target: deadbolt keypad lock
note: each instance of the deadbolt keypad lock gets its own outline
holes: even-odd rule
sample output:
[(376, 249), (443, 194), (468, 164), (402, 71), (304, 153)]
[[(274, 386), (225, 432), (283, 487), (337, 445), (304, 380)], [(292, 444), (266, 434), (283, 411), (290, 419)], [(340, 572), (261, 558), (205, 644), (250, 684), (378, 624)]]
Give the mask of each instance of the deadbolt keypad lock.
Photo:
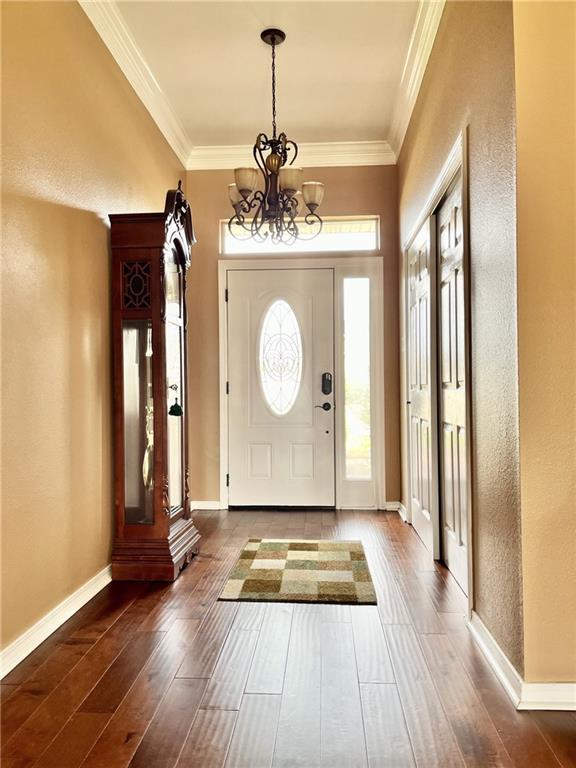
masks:
[(322, 375), (322, 383), (321, 387), (323, 395), (330, 395), (332, 392), (332, 375), (328, 372), (324, 372)]

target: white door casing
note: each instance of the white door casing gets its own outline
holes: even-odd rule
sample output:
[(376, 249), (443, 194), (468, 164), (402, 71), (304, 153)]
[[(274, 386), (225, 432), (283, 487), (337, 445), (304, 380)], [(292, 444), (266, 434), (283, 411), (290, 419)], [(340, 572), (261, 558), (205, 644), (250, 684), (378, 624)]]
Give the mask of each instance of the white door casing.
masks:
[(435, 269), (435, 217), (431, 216), (423, 225), (408, 248), (407, 257), (408, 279), (407, 302), (408, 327), (407, 331), (408, 419), (408, 457), (410, 469), (410, 493), (411, 522), (426, 546), (436, 559), (440, 556), (438, 514), (437, 481), (436, 417), (437, 402), (434, 383), (436, 374), (435, 323), (436, 314)]
[(334, 273), (332, 269), (294, 269), (228, 270), (227, 275), (228, 307), (228, 419), (229, 431), (228, 446), (229, 504), (235, 506), (335, 506), (334, 433), (334, 384), (330, 394), (322, 393), (322, 374), (327, 373), (334, 377)]
[(462, 197), (462, 179), (460, 173), (437, 214), (439, 358), (440, 512), (442, 532), (442, 558), (464, 591), (468, 594), (468, 554), (467, 550), (468, 532), (467, 431), (466, 374), (466, 316), (464, 270), (464, 243)]

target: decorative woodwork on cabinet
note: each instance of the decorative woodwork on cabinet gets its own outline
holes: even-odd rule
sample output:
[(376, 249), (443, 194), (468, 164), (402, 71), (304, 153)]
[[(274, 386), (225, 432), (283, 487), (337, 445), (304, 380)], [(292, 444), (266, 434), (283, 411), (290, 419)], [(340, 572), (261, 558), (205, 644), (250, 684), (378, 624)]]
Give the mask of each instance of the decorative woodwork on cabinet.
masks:
[(178, 189), (168, 191), (164, 213), (110, 215), (112, 256), (112, 313), (114, 392), (115, 496), (116, 527), (112, 559), (112, 579), (174, 580), (196, 552), (200, 536), (190, 517), (188, 478), (188, 456), (186, 406), (186, 272), (190, 264), (191, 247), (194, 240), (190, 210), (179, 184)]

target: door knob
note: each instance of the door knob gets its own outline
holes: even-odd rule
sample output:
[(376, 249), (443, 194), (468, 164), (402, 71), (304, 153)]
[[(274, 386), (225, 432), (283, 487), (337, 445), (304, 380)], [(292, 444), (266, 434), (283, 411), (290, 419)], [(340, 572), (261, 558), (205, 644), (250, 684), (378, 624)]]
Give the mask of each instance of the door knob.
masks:
[(317, 405), (313, 407), (317, 408), (321, 408), (326, 411), (332, 410), (331, 409), (332, 407), (330, 403), (329, 402), (325, 402), (321, 405)]

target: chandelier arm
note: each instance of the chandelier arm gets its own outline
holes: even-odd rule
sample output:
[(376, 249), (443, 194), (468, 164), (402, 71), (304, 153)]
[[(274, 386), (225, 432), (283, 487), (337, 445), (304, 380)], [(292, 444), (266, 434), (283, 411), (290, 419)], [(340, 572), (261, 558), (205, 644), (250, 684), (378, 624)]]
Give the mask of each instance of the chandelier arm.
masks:
[[(235, 239), (242, 240), (251, 239), (254, 235), (254, 222), (261, 218), (261, 212), (263, 208), (265, 199), (262, 192), (257, 189), (248, 200), (244, 200), (237, 204), (235, 208), (235, 214), (228, 220), (228, 227), (229, 231)], [(247, 226), (245, 213), (247, 214), (256, 207), (253, 218)], [(240, 237), (236, 232), (239, 228), (248, 233), (248, 237)], [(236, 231), (232, 228), (236, 227)]]
[(293, 157), (289, 160), (289, 165), (293, 164), (296, 159), (298, 155), (298, 151), (299, 151), (297, 143), (295, 141), (287, 139), (285, 144), (286, 150), (287, 155), (290, 150), (291, 146), (294, 152)]
[[(228, 229), (230, 233), (236, 240), (243, 241), (247, 241), (252, 239), (251, 231), (245, 224), (245, 223), (238, 220), (236, 215), (233, 215), (228, 222)], [(239, 228), (242, 231), (247, 233), (246, 237), (242, 237), (238, 230)], [(236, 226), (236, 229), (232, 228)]]
[(266, 135), (262, 133), (258, 135), (255, 145), (253, 148), (253, 155), (256, 163), (262, 175), (264, 188), (263, 197), (264, 214), (267, 214), (267, 206), (269, 198), (271, 186), (271, 181), (270, 174), (267, 169), (265, 159), (263, 152), (270, 148), (270, 141)]
[(304, 218), (304, 220), (308, 226), (318, 228), (310, 236), (306, 237), (301, 237), (301, 239), (306, 240), (311, 240), (318, 236), (321, 232), (323, 228), (323, 219), (316, 213), (308, 212)]
[(289, 245), (293, 244), (298, 236), (298, 227), (296, 221), (296, 217), (298, 209), (298, 204), (294, 197), (289, 197), (280, 191), (279, 200), (279, 213), (277, 223), (277, 242)]
[(256, 142), (253, 148), (253, 157), (263, 177), (264, 183), (264, 196), (266, 199), (269, 189), (269, 175), (266, 168), (263, 152), (264, 151), (269, 148), (270, 143), (267, 136), (262, 133), (257, 136)]
[(261, 242), (265, 242), (267, 235), (262, 233), (262, 229), (265, 223), (266, 217), (265, 218), (266, 209), (265, 205), (266, 199), (266, 195), (258, 189), (254, 194), (254, 205), (257, 206), (251, 223), (251, 227), (252, 236)]

